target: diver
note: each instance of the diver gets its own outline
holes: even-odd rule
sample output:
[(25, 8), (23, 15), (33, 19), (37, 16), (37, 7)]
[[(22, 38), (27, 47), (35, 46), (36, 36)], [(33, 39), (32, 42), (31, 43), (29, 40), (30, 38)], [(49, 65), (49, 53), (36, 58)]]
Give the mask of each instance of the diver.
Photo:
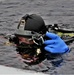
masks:
[(48, 58), (49, 59), (56, 59), (57, 57), (58, 56), (69, 52), (70, 50), (68, 46), (57, 34), (49, 32), (48, 29), (45, 24), (44, 20), (38, 15), (34, 14), (28, 15), (30, 14), (26, 14), (26, 15), (22, 17), (17, 27), (16, 31), (13, 36), (11, 35), (9, 39), (9, 41), (14, 43), (16, 45), (17, 49), (17, 50), (24, 60), (25, 63), (30, 64), (37, 64)]

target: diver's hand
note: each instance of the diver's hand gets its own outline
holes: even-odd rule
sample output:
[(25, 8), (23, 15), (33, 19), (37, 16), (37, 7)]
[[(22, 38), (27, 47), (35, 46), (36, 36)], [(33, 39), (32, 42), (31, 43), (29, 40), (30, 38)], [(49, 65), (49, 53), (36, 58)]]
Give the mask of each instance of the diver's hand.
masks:
[(48, 32), (47, 31), (46, 36), (51, 39), (44, 41), (44, 43), (46, 46), (44, 48), (45, 50), (51, 53), (64, 53), (69, 52), (69, 48), (65, 43), (58, 35), (53, 33)]

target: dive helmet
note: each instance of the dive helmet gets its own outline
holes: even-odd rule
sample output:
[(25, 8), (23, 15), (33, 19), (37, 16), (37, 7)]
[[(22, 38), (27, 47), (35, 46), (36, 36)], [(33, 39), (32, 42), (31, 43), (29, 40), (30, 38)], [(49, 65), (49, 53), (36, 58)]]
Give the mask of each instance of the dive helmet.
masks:
[(17, 30), (15, 34), (19, 36), (32, 36), (33, 34), (33, 32), (38, 32), (36, 33), (44, 34), (46, 31), (47, 30), (43, 19), (41, 19), (43, 18), (38, 15), (34, 14), (28, 15), (30, 14), (26, 14), (26, 15), (22, 17), (18, 25)]

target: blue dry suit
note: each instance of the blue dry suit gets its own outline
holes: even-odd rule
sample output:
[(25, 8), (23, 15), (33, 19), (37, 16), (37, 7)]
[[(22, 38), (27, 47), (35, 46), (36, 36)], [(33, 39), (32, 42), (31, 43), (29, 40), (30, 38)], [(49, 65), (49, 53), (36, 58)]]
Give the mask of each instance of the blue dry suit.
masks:
[(71, 50), (69, 48), (63, 40), (56, 34), (47, 32), (46, 35), (49, 39), (50, 37), (50, 39), (45, 41), (44, 43), (46, 46), (44, 48), (45, 50), (51, 53), (56, 53), (54, 54), (59, 53), (61, 53), (59, 54), (69, 52)]

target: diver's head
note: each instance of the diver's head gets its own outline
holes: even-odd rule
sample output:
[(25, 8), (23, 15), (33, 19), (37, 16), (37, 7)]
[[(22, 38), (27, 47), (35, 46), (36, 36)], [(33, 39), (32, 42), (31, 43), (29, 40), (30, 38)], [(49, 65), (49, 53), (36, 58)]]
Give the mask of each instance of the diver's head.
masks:
[(46, 27), (43, 19), (41, 19), (43, 18), (38, 15), (34, 14), (28, 15), (30, 14), (26, 14), (26, 15), (22, 17), (18, 25), (16, 35), (27, 36), (32, 36), (33, 33), (31, 32), (35, 32), (43, 34), (46, 32)]
[[(24, 58), (28, 59), (29, 62), (31, 60), (29, 60), (30, 58), (33, 63), (35, 62), (35, 63), (44, 59), (43, 56), (44, 58), (44, 51), (42, 54), (40, 50), (41, 50), (40, 46), (37, 44), (36, 44), (35, 40), (32, 40), (33, 35), (35, 34), (39, 35), (37, 34), (45, 34), (47, 30), (46, 25), (45, 27), (44, 19), (43, 21), (42, 17), (39, 17), (41, 16), (34, 14), (30, 14), (32, 15), (26, 14), (28, 15), (23, 16), (20, 21), (17, 28), (15, 35), (18, 37), (19, 41), (19, 46), (18, 47), (21, 52), (19, 52), (23, 55), (22, 56), (24, 55)], [(28, 56), (30, 57), (27, 57)]]

